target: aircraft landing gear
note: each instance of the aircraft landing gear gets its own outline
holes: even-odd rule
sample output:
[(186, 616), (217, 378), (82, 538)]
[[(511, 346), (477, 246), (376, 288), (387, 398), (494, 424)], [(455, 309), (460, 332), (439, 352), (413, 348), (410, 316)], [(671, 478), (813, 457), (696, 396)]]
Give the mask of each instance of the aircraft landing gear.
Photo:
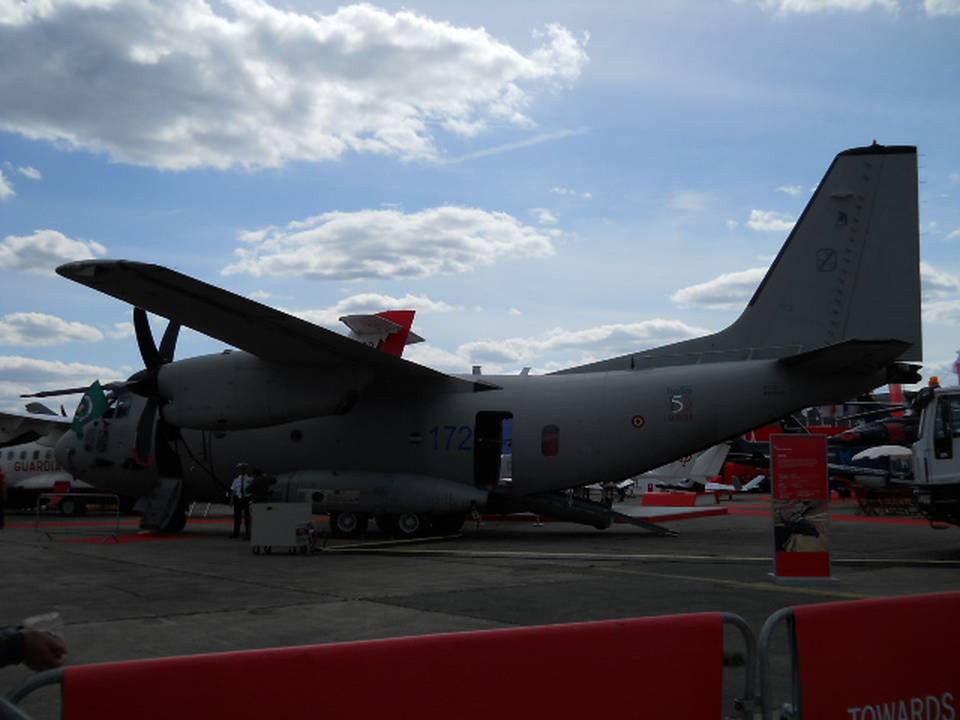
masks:
[(375, 522), (379, 530), (385, 534), (392, 535), (396, 532), (396, 523), (397, 515), (388, 515), (384, 514), (375, 516)]
[(366, 533), (369, 518), (366, 514), (349, 511), (330, 513), (329, 521), (331, 533), (334, 537), (346, 537), (351, 538), (361, 536)]
[(398, 538), (405, 539), (413, 538), (423, 533), (429, 526), (429, 516), (416, 513), (411, 513), (402, 513), (397, 516), (395, 534)]
[(62, 498), (60, 505), (61, 514), (65, 516), (75, 516), (83, 514), (85, 511), (85, 507), (84, 502), (74, 497), (67, 496)]
[(156, 529), (162, 533), (178, 533), (183, 530), (187, 522), (189, 505), (181, 500), (178, 504), (178, 506), (167, 521)]
[(425, 534), (431, 525), (431, 516), (428, 514), (405, 512), (406, 513), (379, 515), (375, 518), (378, 528), (383, 532), (400, 539), (410, 539)]
[(459, 514), (439, 515), (432, 518), (432, 527), (434, 532), (439, 535), (452, 535), (461, 531), (466, 519), (466, 514)]

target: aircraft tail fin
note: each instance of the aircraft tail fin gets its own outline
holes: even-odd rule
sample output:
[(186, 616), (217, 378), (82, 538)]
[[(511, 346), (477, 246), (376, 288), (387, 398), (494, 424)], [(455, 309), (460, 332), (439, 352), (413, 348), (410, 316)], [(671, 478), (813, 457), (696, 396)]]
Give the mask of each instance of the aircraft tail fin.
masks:
[(743, 313), (732, 325), (719, 333), (560, 372), (583, 372), (737, 360), (782, 358), (850, 341), (884, 342), (896, 340), (902, 343), (902, 350), (894, 359), (909, 361), (922, 360), (920, 304), (917, 150), (912, 146), (873, 146), (850, 149), (837, 155)]
[(898, 357), (903, 360), (922, 360), (920, 309), (919, 236), (917, 157), (915, 146), (872, 146), (844, 151), (836, 157), (740, 319), (729, 330), (738, 342), (770, 350), (795, 346), (802, 351), (833, 345), (847, 340), (868, 341), (895, 339), (906, 344)]
[(415, 316), (415, 310), (388, 310), (372, 315), (350, 315), (339, 318), (351, 329), (351, 337), (383, 352), (401, 357), (407, 345), (422, 342), (423, 338), (410, 330)]

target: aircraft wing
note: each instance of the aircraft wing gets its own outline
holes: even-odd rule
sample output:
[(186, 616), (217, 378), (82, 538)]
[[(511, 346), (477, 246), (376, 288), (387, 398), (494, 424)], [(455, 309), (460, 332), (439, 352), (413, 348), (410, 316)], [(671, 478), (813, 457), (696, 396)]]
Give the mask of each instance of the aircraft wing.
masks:
[(0, 412), (0, 448), (32, 442), (48, 435), (53, 435), (57, 438), (70, 427), (73, 419), (57, 415), (11, 412)]
[[(68, 482), (72, 485), (79, 482), (74, 480), (70, 474), (66, 472), (57, 472), (53, 473), (44, 473), (31, 476), (16, 482), (11, 486), (23, 490), (29, 490), (52, 491), (58, 482)], [(81, 489), (92, 487), (85, 483), (82, 483)]]
[(57, 274), (176, 322), (274, 363), (322, 368), (347, 365), (372, 369), (378, 379), (409, 384), (427, 383), (440, 386), (448, 392), (496, 389), (496, 385), (479, 380), (457, 378), (376, 350), (343, 336), (278, 310), (159, 265), (122, 260), (94, 260), (69, 263), (57, 268)]

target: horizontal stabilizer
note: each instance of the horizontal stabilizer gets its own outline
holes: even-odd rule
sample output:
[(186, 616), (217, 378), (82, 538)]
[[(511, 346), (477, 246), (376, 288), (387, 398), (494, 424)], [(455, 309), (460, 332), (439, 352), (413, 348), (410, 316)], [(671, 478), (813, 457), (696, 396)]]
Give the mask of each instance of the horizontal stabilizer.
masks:
[(848, 372), (862, 374), (875, 372), (885, 367), (901, 355), (912, 344), (900, 340), (868, 341), (848, 340), (811, 351), (800, 353), (783, 358), (779, 361), (785, 366), (821, 373)]

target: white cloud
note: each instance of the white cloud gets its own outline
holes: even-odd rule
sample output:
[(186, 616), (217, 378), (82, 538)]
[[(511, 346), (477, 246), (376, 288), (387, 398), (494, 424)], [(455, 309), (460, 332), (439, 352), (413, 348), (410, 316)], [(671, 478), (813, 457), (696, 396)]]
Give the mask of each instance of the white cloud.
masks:
[(112, 368), (88, 364), (41, 360), (19, 356), (0, 356), (0, 404), (11, 410), (22, 409), (24, 401), (17, 396), (45, 389), (86, 386), (98, 379), (102, 382), (121, 379), (123, 374)]
[(376, 293), (363, 293), (344, 298), (331, 307), (322, 309), (298, 310), (284, 310), (287, 312), (315, 324), (340, 329), (339, 317), (350, 314), (371, 313), (394, 309), (414, 310), (420, 313), (445, 313), (463, 309), (440, 301), (435, 301), (424, 295), (407, 294), (399, 297)]
[(445, 164), (457, 164), (473, 160), (500, 154), (548, 142), (559, 140), (567, 137), (585, 134), (589, 131), (585, 128), (561, 130), (537, 135), (514, 142), (499, 145), (483, 149), (445, 160)]
[(705, 192), (693, 191), (679, 191), (674, 194), (669, 203), (669, 207), (682, 211), (695, 212), (700, 212), (706, 209), (710, 200), (710, 194)]
[(925, 261), (920, 261), (920, 275), (925, 299), (930, 298), (937, 297), (960, 292), (960, 279), (949, 273), (938, 270)]
[(31, 166), (24, 166), (22, 167), (17, 167), (17, 172), (31, 180), (38, 181), (42, 179), (42, 176), (39, 170)]
[(557, 224), (558, 220), (552, 212), (544, 208), (532, 208), (530, 211), (540, 225), (552, 225)]
[[(473, 365), (480, 363), (488, 373), (511, 372), (525, 366), (531, 366), (538, 360), (556, 369), (591, 361), (599, 357), (607, 357), (650, 348), (705, 334), (707, 330), (672, 320), (654, 319), (635, 323), (605, 325), (579, 330), (553, 329), (534, 337), (520, 337), (475, 341), (460, 345), (455, 353), (428, 346), (415, 346), (410, 348), (407, 357), (416, 362), (455, 372), (464, 372)], [(545, 357), (549, 355), (567, 354), (576, 359), (565, 363)]]
[(946, 239), (951, 240), (960, 238), (960, 228), (957, 229), (949, 233), (946, 237)]
[(929, 323), (955, 326), (960, 324), (960, 300), (940, 300), (922, 303), (922, 317), (924, 321)]
[(0, 201), (3, 201), (13, 197), (16, 195), (14, 187), (5, 176), (2, 169), (0, 169)]
[(751, 212), (746, 224), (752, 229), (760, 231), (777, 232), (785, 232), (790, 231), (796, 222), (788, 216), (774, 211), (760, 210), (753, 209)]
[(57, 266), (63, 263), (77, 260), (92, 259), (96, 256), (105, 254), (106, 250), (102, 245), (93, 241), (75, 240), (55, 230), (41, 229), (28, 236), (7, 236), (0, 246), (0, 269), (25, 271), (46, 274), (52, 273)]
[(113, 324), (113, 329), (107, 332), (108, 336), (113, 339), (123, 339), (135, 336), (135, 329), (132, 322), (119, 322)]
[(777, 191), (788, 195), (795, 196), (799, 196), (803, 191), (803, 187), (799, 185), (792, 185), (788, 186), (780, 186), (776, 188)]
[(586, 38), (577, 38), (563, 26), (552, 24), (534, 36), (535, 48), (525, 54), (482, 29), (457, 26), (406, 10), (392, 13), (368, 4), (348, 5), (328, 14), (304, 14), (275, 7), (262, 0), (228, 0), (222, 3), (176, 0), (161, 3), (76, 0), (48, 0), (41, 3), (5, 3), (0, 11), (0, 97), (18, 98), (4, 107), (0, 128), (34, 139), (45, 139), (108, 154), (114, 160), (175, 170), (204, 166), (278, 166), (290, 161), (329, 161), (349, 152), (385, 154), (407, 159), (438, 159), (435, 130), (470, 137), (494, 123), (531, 127), (532, 92), (575, 82), (587, 60)]
[(20, 346), (48, 346), (73, 341), (96, 342), (103, 340), (103, 334), (94, 327), (82, 323), (66, 321), (56, 316), (33, 312), (11, 313), (0, 318), (0, 344)]
[(636, 323), (607, 325), (573, 331), (557, 328), (535, 337), (476, 341), (460, 345), (454, 353), (426, 343), (409, 347), (404, 355), (407, 359), (433, 368), (456, 373), (467, 373), (473, 365), (482, 365), (485, 374), (513, 373), (524, 367), (534, 367), (535, 372), (547, 372), (594, 361), (606, 357), (638, 351), (705, 334), (707, 330), (671, 320), (656, 319)]
[(418, 344), (407, 346), (404, 351), (404, 359), (438, 370), (454, 373), (469, 373), (472, 365), (469, 359), (457, 353), (453, 353), (425, 342)]
[(763, 9), (781, 14), (807, 14), (828, 11), (850, 11), (861, 12), (875, 7), (894, 12), (899, 9), (898, 0), (760, 0), (760, 4)]
[(742, 271), (722, 274), (712, 280), (680, 289), (671, 295), (671, 301), (681, 306), (694, 306), (712, 309), (731, 309), (742, 308), (750, 298), (767, 272), (767, 268), (753, 268)]
[(341, 280), (363, 278), (424, 277), (442, 273), (460, 273), (493, 263), (500, 257), (543, 257), (555, 252), (551, 239), (561, 232), (525, 225), (509, 214), (455, 206), (443, 206), (409, 214), (394, 210), (365, 210), (354, 212), (331, 212), (288, 224), (285, 228), (271, 227), (242, 234), (241, 239), (248, 247), (235, 249), (237, 261), (223, 269), (223, 274), (248, 273), (252, 275), (293, 276)]
[(571, 188), (556, 186), (550, 189), (551, 193), (567, 196), (578, 196), (584, 199), (592, 199), (592, 192), (581, 192)]
[(522, 313), (519, 309), (511, 307), (508, 311), (508, 314), (512, 316), (518, 316), (522, 315)]
[(924, 0), (924, 8), (928, 16), (955, 15), (960, 14), (960, 0)]
[(738, 221), (734, 219), (726, 219), (725, 223), (728, 230), (735, 230), (739, 225)]

